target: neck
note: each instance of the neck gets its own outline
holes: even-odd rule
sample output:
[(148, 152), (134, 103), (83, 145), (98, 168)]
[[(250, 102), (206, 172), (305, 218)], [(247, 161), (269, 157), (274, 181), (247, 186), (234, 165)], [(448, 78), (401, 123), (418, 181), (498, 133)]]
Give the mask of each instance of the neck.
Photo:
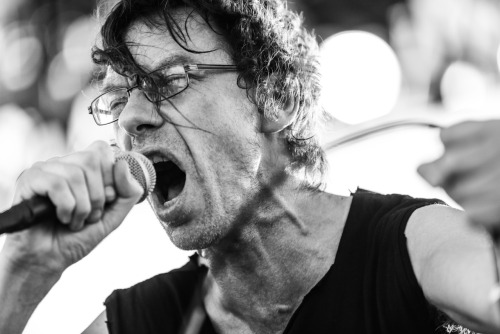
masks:
[[(344, 198), (321, 192), (312, 192), (308, 190), (297, 191), (280, 187), (281, 191), (278, 189), (270, 191), (262, 203), (245, 222), (238, 222), (239, 228), (216, 245), (202, 252), (209, 267), (207, 296), (213, 310), (222, 310), (237, 318), (251, 319), (268, 329), (284, 327), (304, 297), (326, 273), (333, 263), (350, 203), (350, 198)], [(259, 329), (253, 332), (272, 332)]]

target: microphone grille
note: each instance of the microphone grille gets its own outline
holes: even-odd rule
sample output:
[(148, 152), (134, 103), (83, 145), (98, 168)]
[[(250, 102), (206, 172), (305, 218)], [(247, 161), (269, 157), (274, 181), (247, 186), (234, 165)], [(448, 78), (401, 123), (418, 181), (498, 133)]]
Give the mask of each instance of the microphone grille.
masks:
[(115, 161), (123, 160), (127, 162), (130, 171), (133, 177), (139, 182), (142, 187), (144, 191), (143, 196), (139, 199), (138, 203), (142, 202), (150, 193), (154, 190), (156, 182), (156, 175), (155, 170), (151, 162), (143, 155), (136, 152), (130, 152), (118, 151), (115, 156)]

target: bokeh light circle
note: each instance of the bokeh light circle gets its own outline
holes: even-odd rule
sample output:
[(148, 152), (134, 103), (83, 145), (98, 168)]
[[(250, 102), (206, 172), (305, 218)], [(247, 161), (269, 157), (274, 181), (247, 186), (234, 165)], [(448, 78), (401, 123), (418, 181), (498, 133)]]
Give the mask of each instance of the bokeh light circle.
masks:
[(337, 119), (348, 124), (356, 124), (382, 116), (392, 111), (400, 94), (402, 77), (400, 65), (395, 53), (389, 45), (381, 38), (371, 33), (362, 31), (346, 31), (327, 38), (321, 45), (322, 82), (323, 88), (321, 103), (326, 110)]

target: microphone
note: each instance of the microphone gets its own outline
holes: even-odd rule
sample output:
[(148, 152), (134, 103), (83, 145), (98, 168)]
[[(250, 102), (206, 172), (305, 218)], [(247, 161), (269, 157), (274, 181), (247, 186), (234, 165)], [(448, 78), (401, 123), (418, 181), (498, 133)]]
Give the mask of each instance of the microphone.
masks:
[[(23, 201), (4, 212), (0, 213), (0, 234), (16, 232), (30, 227), (48, 218), (57, 216), (55, 207), (49, 198), (41, 196), (34, 196), (33, 198)], [(125, 152), (115, 148), (115, 162), (122, 160), (126, 161), (132, 176), (139, 182), (143, 189), (143, 194), (137, 203), (141, 202), (153, 191), (156, 181), (156, 174), (152, 163), (144, 156), (135, 152)]]

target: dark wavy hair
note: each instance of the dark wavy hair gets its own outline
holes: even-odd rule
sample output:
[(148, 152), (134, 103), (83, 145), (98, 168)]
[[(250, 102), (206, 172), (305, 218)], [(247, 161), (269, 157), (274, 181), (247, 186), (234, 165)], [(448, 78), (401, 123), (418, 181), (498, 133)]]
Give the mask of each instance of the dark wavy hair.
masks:
[(314, 35), (306, 30), (303, 25), (302, 17), (288, 9), (285, 2), (281, 0), (121, 0), (110, 9), (103, 8), (105, 20), (101, 29), (102, 46), (92, 48), (92, 60), (99, 65), (109, 65), (119, 73), (146, 74), (134, 60), (125, 41), (125, 35), (129, 27), (135, 22), (140, 21), (147, 25), (169, 33), (182, 48), (195, 53), (210, 52), (188, 49), (186, 41), (190, 38), (186, 27), (189, 14), (183, 23), (173, 15), (173, 10), (183, 8), (191, 9), (202, 17), (210, 28), (224, 38), (230, 48), (229, 52), (239, 72), (238, 86), (247, 89), (247, 95), (257, 106), (259, 111), (266, 117), (271, 119), (276, 118), (278, 108), (291, 98), (299, 104), (297, 117), (284, 132), (293, 161), (292, 170), (303, 170), (311, 185), (320, 186), (322, 177), (326, 169), (325, 155), (319, 144), (316, 134), (318, 122), (327, 116), (317, 104), (320, 92), (318, 53), (318, 45)]

